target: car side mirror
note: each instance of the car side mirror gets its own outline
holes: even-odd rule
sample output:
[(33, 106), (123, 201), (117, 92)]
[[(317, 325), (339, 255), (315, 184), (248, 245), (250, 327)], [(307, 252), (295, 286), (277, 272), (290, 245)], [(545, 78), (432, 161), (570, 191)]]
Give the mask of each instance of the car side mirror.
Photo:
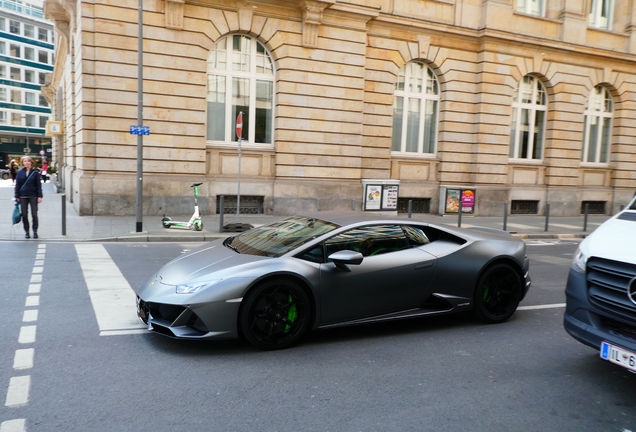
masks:
[(332, 261), (337, 268), (343, 271), (350, 272), (351, 270), (346, 265), (358, 265), (362, 263), (363, 259), (363, 255), (359, 252), (352, 251), (348, 250), (342, 250), (329, 255), (328, 259)]

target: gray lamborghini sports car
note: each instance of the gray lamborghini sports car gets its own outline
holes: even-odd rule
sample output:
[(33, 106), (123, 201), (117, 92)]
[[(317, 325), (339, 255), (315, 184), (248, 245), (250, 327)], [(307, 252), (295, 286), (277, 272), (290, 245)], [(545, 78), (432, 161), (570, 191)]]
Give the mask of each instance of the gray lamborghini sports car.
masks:
[(481, 228), (460, 229), (407, 220), (366, 220), (362, 217), (335, 217), (328, 220), (302, 216), (294, 216), (223, 239), (216, 240), (176, 258), (167, 264), (136, 290), (138, 315), (150, 331), (173, 337), (187, 339), (224, 339), (241, 337), (258, 348), (278, 349), (290, 346), (314, 329), (431, 315), (470, 311), (484, 321), (494, 323), (505, 321), (513, 314), (530, 287), (529, 265), (524, 242), (503, 231)]

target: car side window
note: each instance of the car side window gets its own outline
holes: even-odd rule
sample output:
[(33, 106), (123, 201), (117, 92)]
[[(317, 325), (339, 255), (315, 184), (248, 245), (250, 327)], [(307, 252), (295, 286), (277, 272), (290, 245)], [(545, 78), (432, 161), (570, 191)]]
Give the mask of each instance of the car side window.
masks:
[(323, 244), (319, 244), (312, 248), (306, 250), (296, 255), (296, 258), (316, 263), (324, 263), (324, 252)]
[(416, 247), (428, 244), (431, 242), (422, 229), (416, 226), (407, 225), (402, 227), (407, 238), (411, 245)]
[(373, 256), (405, 249), (412, 247), (411, 242), (407, 238), (401, 226), (397, 225), (370, 225), (353, 229), (328, 239), (325, 243), (326, 252), (328, 256), (335, 252), (343, 250), (350, 250), (362, 253), (364, 257)]

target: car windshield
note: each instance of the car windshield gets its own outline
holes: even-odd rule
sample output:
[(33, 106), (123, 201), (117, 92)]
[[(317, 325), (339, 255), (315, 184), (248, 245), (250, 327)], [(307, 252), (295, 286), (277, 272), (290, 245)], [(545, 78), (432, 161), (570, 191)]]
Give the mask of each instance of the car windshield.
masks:
[(239, 253), (244, 254), (274, 257), (279, 257), (315, 238), (340, 227), (338, 225), (318, 219), (298, 216), (294, 216), (264, 226), (256, 227), (238, 235), (227, 239), (223, 244)]

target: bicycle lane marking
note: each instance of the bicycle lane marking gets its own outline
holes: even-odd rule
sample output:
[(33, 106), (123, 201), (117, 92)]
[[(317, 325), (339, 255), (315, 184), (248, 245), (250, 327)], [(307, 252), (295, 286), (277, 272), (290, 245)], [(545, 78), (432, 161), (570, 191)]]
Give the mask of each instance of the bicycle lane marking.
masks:
[[(26, 298), (22, 321), (24, 325), (20, 329), (18, 340), (19, 345), (33, 345), (36, 341), (36, 334), (39, 303), (43, 269), (46, 251), (46, 244), (39, 244), (36, 254)], [(4, 405), (10, 408), (21, 407), (28, 404), (31, 385), (31, 375), (24, 375), (11, 376)], [(32, 368), (34, 364), (35, 349), (31, 347), (17, 349), (14, 356), (13, 369), (18, 373)], [(26, 432), (26, 419), (12, 419), (0, 423), (0, 432)]]
[(102, 244), (76, 244), (75, 248), (89, 294), (100, 332), (100, 336), (106, 336), (147, 333), (147, 330), (137, 317), (136, 304), (136, 297), (131, 287), (105, 248)]

